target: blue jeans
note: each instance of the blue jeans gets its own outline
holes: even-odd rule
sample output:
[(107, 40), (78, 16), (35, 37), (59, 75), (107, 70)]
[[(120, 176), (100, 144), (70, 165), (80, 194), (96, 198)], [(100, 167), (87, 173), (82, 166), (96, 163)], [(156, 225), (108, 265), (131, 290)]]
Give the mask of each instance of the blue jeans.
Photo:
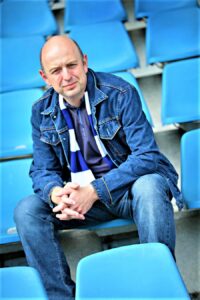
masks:
[(71, 280), (69, 267), (59, 242), (57, 232), (61, 229), (68, 229), (77, 228), (82, 225), (89, 225), (111, 220), (119, 217), (134, 220), (138, 229), (140, 243), (159, 242), (166, 244), (173, 253), (175, 245), (175, 229), (173, 213), (173, 209), (171, 203), (171, 194), (166, 179), (158, 174), (149, 174), (141, 177), (133, 184), (131, 188), (115, 206), (107, 207), (98, 200), (86, 215), (86, 219), (83, 221), (78, 220), (62, 221), (57, 219), (49, 206), (36, 195), (29, 196), (20, 202), (15, 211), (15, 220), (17, 227), (26, 256), (29, 265), (36, 268), (39, 272), (41, 276), (49, 298), (51, 300), (69, 300), (74, 299), (75, 291), (75, 283)]

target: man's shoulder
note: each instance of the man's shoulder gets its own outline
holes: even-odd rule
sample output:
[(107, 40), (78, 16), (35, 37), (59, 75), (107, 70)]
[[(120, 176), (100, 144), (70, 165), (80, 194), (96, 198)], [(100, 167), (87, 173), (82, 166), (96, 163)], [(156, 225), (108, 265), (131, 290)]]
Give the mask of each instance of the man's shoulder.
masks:
[(52, 88), (50, 88), (44, 92), (42, 96), (33, 103), (32, 107), (35, 108), (40, 109), (38, 108), (45, 109), (45, 107), (48, 107), (51, 101), (52, 96), (54, 92), (54, 89)]

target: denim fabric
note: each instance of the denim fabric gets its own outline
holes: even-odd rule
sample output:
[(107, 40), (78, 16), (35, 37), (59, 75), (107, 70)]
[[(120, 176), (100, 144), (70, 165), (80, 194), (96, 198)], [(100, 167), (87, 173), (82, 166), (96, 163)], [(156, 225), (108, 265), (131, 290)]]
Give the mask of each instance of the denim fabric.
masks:
[(60, 245), (57, 233), (59, 229), (68, 229), (77, 228), (82, 225), (87, 225), (98, 224), (99, 222), (111, 220), (117, 217), (130, 219), (134, 220), (137, 226), (140, 240), (142, 243), (153, 242), (160, 242), (166, 244), (173, 254), (175, 245), (175, 228), (173, 214), (173, 209), (170, 201), (171, 193), (166, 179), (158, 174), (151, 174), (139, 177), (135, 182), (123, 196), (112, 204), (106, 203), (106, 207), (102, 201), (95, 202), (94, 206), (87, 212), (85, 221), (79, 220), (61, 221), (56, 218), (48, 204), (40, 199), (38, 195), (33, 195), (26, 198), (19, 203), (15, 211), (15, 220), (17, 227), (26, 255), (29, 265), (37, 269), (41, 276), (50, 300), (70, 300), (74, 299), (75, 293), (75, 285), (70, 276), (70, 271), (63, 252)]
[[(156, 173), (165, 177), (167, 181), (172, 194), (177, 201), (179, 208), (183, 208), (183, 202), (181, 194), (176, 185), (178, 177), (176, 172), (171, 164), (165, 156), (160, 153), (153, 136), (153, 131), (144, 114), (141, 107), (141, 103), (136, 89), (128, 83), (121, 79), (113, 75), (104, 73), (95, 73), (90, 69), (87, 76), (87, 89), (89, 96), (94, 126), (108, 153), (111, 159), (117, 168), (112, 170), (102, 177), (93, 181), (92, 184), (96, 190), (101, 202), (108, 206), (113, 206), (117, 203), (136, 180), (142, 176), (148, 174)], [(40, 198), (51, 205), (50, 198), (51, 189), (55, 186), (63, 186), (64, 183), (70, 181), (69, 162), (69, 140), (68, 129), (59, 107), (58, 99), (58, 95), (51, 87), (33, 106), (31, 123), (33, 130), (32, 134), (33, 138), (33, 163), (31, 167), (30, 174), (32, 178), (34, 191)]]

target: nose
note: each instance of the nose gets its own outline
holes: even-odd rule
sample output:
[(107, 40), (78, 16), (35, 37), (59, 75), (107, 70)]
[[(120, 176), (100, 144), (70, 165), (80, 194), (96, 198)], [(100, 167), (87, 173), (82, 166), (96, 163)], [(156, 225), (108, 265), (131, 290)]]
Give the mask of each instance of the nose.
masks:
[(69, 70), (65, 67), (64, 67), (62, 71), (63, 77), (64, 80), (69, 81), (71, 79), (71, 75)]

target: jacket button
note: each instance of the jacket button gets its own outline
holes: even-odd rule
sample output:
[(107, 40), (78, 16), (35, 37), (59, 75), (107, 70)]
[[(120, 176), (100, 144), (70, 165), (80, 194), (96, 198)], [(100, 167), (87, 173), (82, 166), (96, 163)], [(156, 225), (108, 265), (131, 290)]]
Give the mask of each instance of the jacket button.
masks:
[(56, 115), (54, 115), (53, 118), (56, 119)]

